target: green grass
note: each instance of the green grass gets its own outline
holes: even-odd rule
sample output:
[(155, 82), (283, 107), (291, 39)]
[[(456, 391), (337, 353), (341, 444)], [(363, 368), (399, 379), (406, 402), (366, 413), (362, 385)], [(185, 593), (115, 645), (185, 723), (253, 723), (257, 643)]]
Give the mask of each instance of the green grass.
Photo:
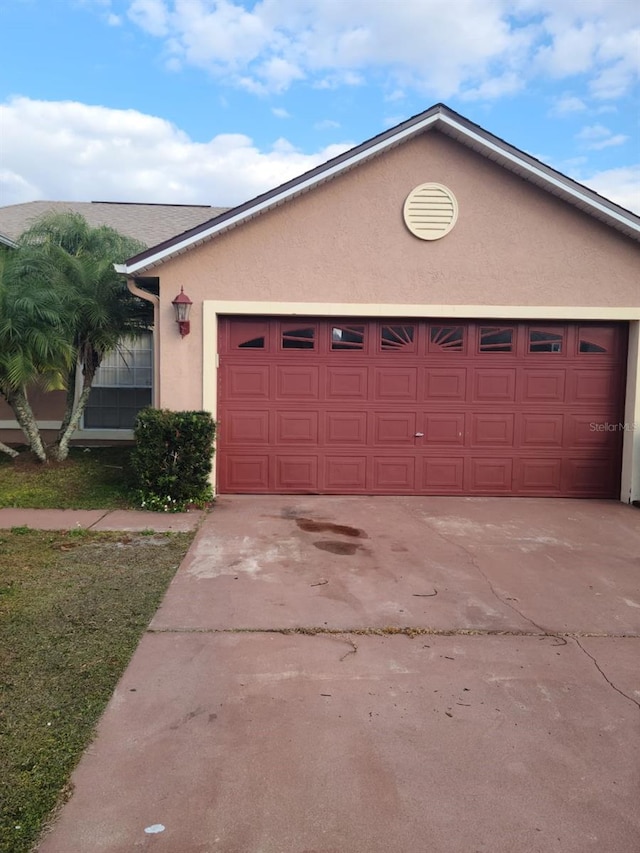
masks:
[(43, 465), (25, 454), (14, 461), (0, 452), (0, 507), (79, 509), (106, 509), (131, 508), (136, 505), (133, 497), (129, 462), (132, 447), (94, 447), (90, 448), (72, 448), (68, 459), (62, 463), (49, 462)]
[(64, 795), (70, 773), (91, 738), (95, 724), (190, 543), (193, 534), (158, 534), (150, 535), (72, 531), (65, 533), (19, 529), (0, 532), (0, 757), (0, 853), (29, 853), (50, 813)]

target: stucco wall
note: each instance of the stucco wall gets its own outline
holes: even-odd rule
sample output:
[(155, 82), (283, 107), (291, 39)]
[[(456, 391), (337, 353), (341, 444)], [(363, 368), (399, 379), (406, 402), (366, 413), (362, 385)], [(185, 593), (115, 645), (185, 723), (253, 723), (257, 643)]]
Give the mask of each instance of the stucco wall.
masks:
[[(433, 131), (402, 145), (320, 187), (153, 270), (160, 276), (161, 372), (161, 403), (176, 409), (202, 406), (202, 331), (201, 310), (202, 300), (247, 300), (280, 302), (484, 305), (597, 306), (635, 306), (639, 305), (640, 247), (636, 243), (441, 134)], [(409, 190), (428, 180), (443, 183), (455, 192), (459, 206), (458, 224), (448, 236), (432, 243), (412, 237), (402, 221), (402, 207)], [(173, 315), (170, 302), (182, 285), (194, 303), (191, 335), (183, 340), (171, 330)]]

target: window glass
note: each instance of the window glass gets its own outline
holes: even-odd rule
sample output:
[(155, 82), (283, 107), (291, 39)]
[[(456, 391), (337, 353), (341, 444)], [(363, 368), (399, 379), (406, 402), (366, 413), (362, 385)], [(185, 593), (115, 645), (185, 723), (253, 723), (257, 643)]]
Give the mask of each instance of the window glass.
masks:
[(431, 326), (429, 338), (429, 350), (433, 352), (442, 350), (451, 351), (462, 351), (464, 344), (464, 329), (460, 326), (441, 326)]
[(563, 352), (563, 340), (564, 336), (562, 332), (539, 329), (529, 329), (529, 353), (536, 353), (549, 352), (558, 353)]
[(364, 350), (364, 325), (345, 325), (343, 326), (336, 326), (332, 327), (331, 338), (331, 350)]
[(415, 333), (415, 327), (412, 325), (384, 325), (381, 327), (380, 338), (381, 348), (384, 350), (413, 350), (413, 345)]
[(152, 365), (153, 351), (153, 339), (151, 333), (146, 333), (140, 337), (124, 339), (116, 350), (106, 355), (97, 371), (84, 416), (84, 427), (88, 429), (97, 428), (131, 429), (134, 425), (136, 415), (140, 409), (151, 404), (153, 373)]
[(308, 327), (306, 328), (300, 328), (289, 330), (282, 330), (281, 344), (283, 349), (314, 349), (315, 345), (315, 327)]
[(480, 352), (511, 352), (513, 348), (513, 328), (493, 327), (481, 327), (480, 332)]

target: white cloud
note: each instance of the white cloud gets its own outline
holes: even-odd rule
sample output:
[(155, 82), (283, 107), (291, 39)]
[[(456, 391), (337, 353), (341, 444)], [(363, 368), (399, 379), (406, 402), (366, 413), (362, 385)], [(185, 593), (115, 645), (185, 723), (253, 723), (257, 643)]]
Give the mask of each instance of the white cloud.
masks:
[(267, 0), (249, 5), (236, 0), (129, 0), (129, 19), (150, 35), (164, 40), (163, 49), (177, 62), (205, 69), (228, 83), (259, 94), (284, 91), (296, 81), (307, 78), (312, 86), (323, 88), (362, 84), (363, 76), (372, 71), (379, 73), (392, 94), (409, 88), (445, 99), (458, 93), (473, 98), (493, 99), (519, 91), (534, 77), (568, 78), (583, 74), (590, 83), (592, 96), (602, 99), (616, 98), (629, 91), (638, 75), (638, 41), (640, 34), (640, 6), (630, 0), (457, 0), (453, 2), (406, 0), (396, 3), (378, 0)]
[(291, 117), (290, 113), (284, 108), (280, 107), (275, 107), (271, 109), (272, 114), (278, 118), (286, 119)]
[(588, 108), (585, 103), (581, 98), (568, 94), (563, 94), (555, 99), (551, 111), (551, 115), (562, 116), (584, 111)]
[(315, 130), (325, 130), (336, 129), (340, 127), (340, 123), (334, 120), (329, 119), (325, 119), (316, 122), (313, 126)]
[(603, 125), (598, 124), (583, 127), (575, 136), (577, 140), (585, 145), (585, 147), (591, 150), (601, 150), (605, 148), (620, 145), (628, 141), (629, 137), (623, 134), (613, 134), (611, 130)]
[(607, 170), (596, 173), (581, 182), (607, 198), (640, 215), (640, 164)]
[(346, 150), (350, 145), (330, 145), (310, 154), (300, 152), (285, 140), (279, 140), (268, 150), (260, 150), (249, 137), (239, 134), (221, 134), (204, 143), (194, 142), (181, 130), (166, 120), (131, 110), (120, 110), (71, 102), (48, 102), (19, 97), (0, 105), (0, 124), (3, 130), (3, 167), (0, 173), (0, 195), (5, 205), (36, 199), (69, 200), (90, 200), (95, 199), (145, 202), (205, 203), (225, 206), (240, 203), (297, 175)]

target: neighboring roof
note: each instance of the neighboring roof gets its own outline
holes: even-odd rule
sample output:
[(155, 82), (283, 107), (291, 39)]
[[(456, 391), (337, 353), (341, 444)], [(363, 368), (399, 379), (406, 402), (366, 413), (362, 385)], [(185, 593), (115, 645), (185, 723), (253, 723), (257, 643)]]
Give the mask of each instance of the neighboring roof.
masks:
[(131, 258), (124, 264), (117, 266), (118, 271), (131, 275), (138, 275), (177, 255), (189, 250), (240, 224), (321, 184), (423, 132), (435, 129), (598, 219), (634, 239), (640, 240), (640, 217), (573, 180), (499, 138), (442, 104), (437, 104), (429, 109), (382, 133), (317, 167), (245, 203), (230, 209), (182, 234), (165, 241)]
[(34, 201), (0, 208), (0, 230), (10, 241), (15, 241), (36, 219), (49, 212), (61, 213), (69, 211), (81, 214), (92, 227), (107, 225), (125, 235), (136, 239), (148, 246), (152, 246), (209, 220), (228, 209), (223, 207), (214, 207), (207, 205), (185, 205), (103, 202)]

